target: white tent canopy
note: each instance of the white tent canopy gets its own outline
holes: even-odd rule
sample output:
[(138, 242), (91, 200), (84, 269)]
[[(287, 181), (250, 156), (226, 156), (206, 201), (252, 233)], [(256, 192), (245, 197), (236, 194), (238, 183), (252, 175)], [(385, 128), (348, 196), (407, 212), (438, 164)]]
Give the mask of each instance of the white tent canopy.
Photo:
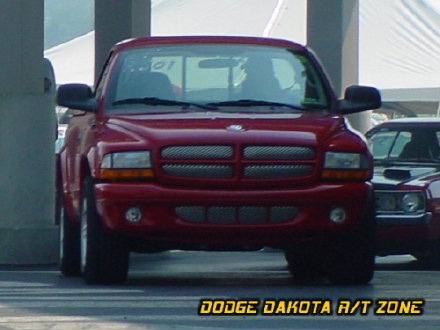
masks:
[[(385, 100), (394, 101), (401, 98), (422, 99), (427, 96), (437, 102), (440, 98), (440, 0), (360, 0), (360, 65), (359, 70), (360, 84), (376, 86), (381, 89)], [(288, 39), (302, 43), (306, 43), (306, 0), (268, 0), (262, 1), (246, 0), (152, 0), (152, 35), (231, 35), (264, 36)], [(92, 84), (93, 80), (94, 50), (94, 33), (93, 32), (46, 51), (45, 55), (54, 65), (57, 83), (80, 82)]]

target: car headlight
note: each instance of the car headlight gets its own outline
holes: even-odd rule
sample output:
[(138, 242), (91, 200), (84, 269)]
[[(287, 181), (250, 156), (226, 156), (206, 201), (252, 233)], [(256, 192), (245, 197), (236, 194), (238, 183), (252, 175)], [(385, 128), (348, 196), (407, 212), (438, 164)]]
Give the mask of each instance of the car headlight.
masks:
[(326, 152), (324, 159), (324, 168), (322, 176), (326, 179), (349, 180), (359, 180), (364, 181), (370, 179), (372, 175), (372, 166), (370, 161), (365, 154), (344, 152)]
[(127, 168), (152, 168), (150, 153), (149, 151), (135, 151), (133, 152), (119, 152), (106, 154), (103, 158), (101, 168), (120, 168), (118, 169)]
[(401, 199), (401, 206), (404, 212), (409, 213), (414, 213), (420, 210), (422, 203), (421, 197), (419, 193), (405, 193)]
[(369, 165), (368, 159), (365, 155), (357, 153), (333, 152), (326, 152), (325, 155), (324, 168), (329, 169), (367, 169)]
[(102, 179), (140, 179), (153, 177), (151, 157), (150, 151), (130, 151), (126, 152), (118, 152), (106, 154), (102, 160), (98, 176)]
[(410, 214), (421, 213), (425, 212), (425, 200), (422, 191), (412, 191), (408, 192), (396, 191), (376, 191), (376, 208), (378, 213), (386, 213), (390, 214), (394, 213), (399, 214)]

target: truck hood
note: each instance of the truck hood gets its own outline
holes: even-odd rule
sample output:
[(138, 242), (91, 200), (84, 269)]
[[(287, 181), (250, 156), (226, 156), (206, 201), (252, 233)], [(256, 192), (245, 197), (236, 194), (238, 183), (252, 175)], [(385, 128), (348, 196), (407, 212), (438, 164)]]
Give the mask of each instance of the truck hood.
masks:
[[(313, 146), (317, 146), (334, 134), (345, 130), (346, 126), (344, 118), (319, 115), (297, 113), (293, 114), (252, 114), (205, 112), (207, 113), (197, 113), (113, 116), (108, 118), (105, 123), (107, 133), (114, 130), (119, 136), (114, 139), (121, 142), (121, 134), (125, 135), (125, 141), (142, 142), (153, 145), (163, 145), (187, 143), (193, 144), (222, 142), (227, 143), (264, 143), (273, 142), (286, 144), (291, 143)], [(112, 134), (105, 134), (110, 143)]]

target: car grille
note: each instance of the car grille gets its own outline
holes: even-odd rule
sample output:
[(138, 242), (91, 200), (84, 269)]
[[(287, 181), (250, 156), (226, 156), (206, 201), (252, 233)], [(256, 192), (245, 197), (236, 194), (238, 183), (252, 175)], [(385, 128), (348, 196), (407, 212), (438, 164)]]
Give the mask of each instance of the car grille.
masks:
[(244, 158), (251, 159), (305, 159), (314, 157), (314, 150), (308, 147), (288, 146), (248, 146), (243, 149)]
[(184, 145), (180, 146), (166, 146), (161, 149), (159, 155), (159, 175), (162, 180), (169, 181), (177, 180), (179, 183), (196, 184), (198, 179), (210, 180), (219, 184), (233, 181), (237, 185), (244, 185), (251, 180), (295, 180), (312, 176), (316, 166), (316, 155), (315, 149), (307, 146), (257, 145)]
[(214, 146), (174, 146), (163, 148), (161, 154), (162, 158), (167, 159), (225, 159), (233, 157), (233, 146), (212, 145)]
[(268, 207), (264, 206), (180, 206), (175, 208), (176, 215), (183, 220), (195, 223), (228, 224), (232, 224), (236, 223), (243, 224), (254, 224), (277, 223), (281, 223), (293, 220), (298, 213), (297, 207), (291, 206), (272, 206)]
[(249, 166), (245, 166), (244, 171), (244, 177), (249, 178), (259, 178), (263, 179), (272, 178), (290, 178), (308, 175), (312, 172), (314, 166), (308, 165), (251, 165)]
[(182, 177), (207, 178), (215, 178), (219, 179), (226, 178), (231, 178), (233, 174), (233, 170), (232, 166), (224, 165), (212, 165), (190, 164), (185, 164), (181, 165), (177, 164), (170, 164), (168, 165), (164, 165), (163, 169), (168, 175)]

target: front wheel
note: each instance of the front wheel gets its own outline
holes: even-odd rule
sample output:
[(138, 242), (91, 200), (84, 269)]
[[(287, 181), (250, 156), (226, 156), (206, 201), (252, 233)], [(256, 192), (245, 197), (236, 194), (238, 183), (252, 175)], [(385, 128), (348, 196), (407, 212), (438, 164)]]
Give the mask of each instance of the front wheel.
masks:
[(350, 285), (359, 285), (368, 284), (372, 279), (374, 275), (375, 261), (375, 236), (376, 224), (374, 206), (370, 205), (365, 215), (361, 226), (354, 232), (335, 242), (329, 249), (329, 259), (328, 276), (331, 282), (335, 284)]
[(118, 235), (106, 231), (102, 224), (96, 209), (96, 204), (94, 194), (94, 186), (93, 179), (89, 177), (85, 180), (81, 216), (81, 267), (82, 275), (86, 283), (92, 284), (95, 283), (102, 283), (107, 284), (124, 282), (127, 278), (129, 265), (129, 252), (123, 241)]
[(325, 275), (324, 261), (324, 253), (320, 248), (311, 244), (303, 244), (305, 245), (297, 246), (293, 249), (288, 249), (284, 251), (284, 255), (287, 262), (288, 269), (292, 276), (295, 283), (302, 284), (309, 283)]
[(59, 236), (59, 266), (60, 270), (63, 275), (68, 277), (73, 276), (78, 276), (81, 274), (80, 267), (80, 241), (79, 226), (74, 224), (70, 219), (65, 210), (64, 206), (61, 206), (60, 211)]

